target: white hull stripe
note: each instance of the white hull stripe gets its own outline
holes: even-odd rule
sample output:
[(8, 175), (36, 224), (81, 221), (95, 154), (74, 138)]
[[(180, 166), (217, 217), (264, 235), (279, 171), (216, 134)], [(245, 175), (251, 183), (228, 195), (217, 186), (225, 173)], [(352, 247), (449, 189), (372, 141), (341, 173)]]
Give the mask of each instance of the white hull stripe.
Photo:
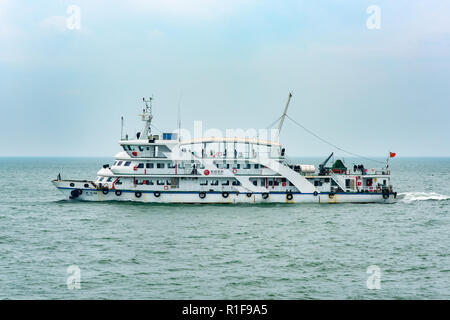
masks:
[[(152, 193), (157, 192), (161, 193), (184, 194), (196, 194), (200, 193), (213, 194), (220, 194), (225, 193), (234, 194), (238, 193), (235, 191), (180, 191), (158, 190), (133, 190), (111, 189), (107, 189), (111, 192), (119, 191), (123, 192), (134, 193), (138, 192), (145, 193)], [(292, 194), (313, 195), (314, 193), (289, 192), (281, 191), (254, 192), (250, 192), (250, 191), (246, 193), (256, 194), (261, 194), (265, 193), (272, 194)], [(375, 195), (379, 196), (383, 193), (368, 193), (360, 192), (356, 193), (344, 192), (337, 193), (331, 193), (338, 195)], [(102, 192), (102, 190), (94, 189), (81, 188), (67, 187), (56, 187), (59, 189), (71, 190), (94, 191)], [(321, 192), (317, 195), (324, 194), (329, 194), (332, 192)], [(238, 192), (244, 195), (246, 192)]]

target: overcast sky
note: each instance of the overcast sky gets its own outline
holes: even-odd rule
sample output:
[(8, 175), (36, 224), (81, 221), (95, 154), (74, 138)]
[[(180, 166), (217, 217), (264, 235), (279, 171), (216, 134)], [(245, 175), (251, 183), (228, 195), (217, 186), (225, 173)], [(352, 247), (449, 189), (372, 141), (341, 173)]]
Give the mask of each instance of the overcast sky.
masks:
[[(450, 156), (450, 1), (373, 0), (243, 1), (171, 0), (86, 1), (76, 0), (32, 1), (0, 0), (0, 156), (112, 156), (119, 150), (120, 116), (125, 116), (125, 130), (131, 135), (142, 127), (137, 115), (142, 107), (142, 96), (154, 96), (154, 123), (157, 128), (172, 130), (176, 127), (178, 103), (181, 95), (182, 126), (192, 130), (194, 120), (204, 120), (203, 128), (265, 128), (281, 115), (289, 90), (294, 92), (288, 115), (324, 138), (350, 151), (368, 156), (384, 156), (391, 150), (402, 156)], [(334, 150), (286, 120), (281, 138), (291, 156), (325, 156)], [(368, 29), (367, 20), (373, 24), (373, 13), (366, 13), (371, 4), (380, 7), (380, 29)], [(80, 9), (79, 29), (75, 12), (67, 9), (72, 5)]]

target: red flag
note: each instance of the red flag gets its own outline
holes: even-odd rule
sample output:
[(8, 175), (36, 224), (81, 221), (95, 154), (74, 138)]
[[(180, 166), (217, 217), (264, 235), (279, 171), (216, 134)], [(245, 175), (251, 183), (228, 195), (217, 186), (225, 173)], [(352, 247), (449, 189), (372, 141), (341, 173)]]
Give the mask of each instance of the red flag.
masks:
[(396, 153), (392, 152), (390, 152), (390, 158), (392, 158), (396, 156)]

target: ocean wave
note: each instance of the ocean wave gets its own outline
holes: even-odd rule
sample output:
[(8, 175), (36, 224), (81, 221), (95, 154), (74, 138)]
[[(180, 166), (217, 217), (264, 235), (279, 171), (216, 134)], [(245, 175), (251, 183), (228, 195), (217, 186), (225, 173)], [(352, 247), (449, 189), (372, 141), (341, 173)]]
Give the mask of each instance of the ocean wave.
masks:
[(404, 193), (399, 193), (399, 197), (400, 201), (407, 203), (409, 203), (417, 201), (421, 201), (436, 200), (434, 201), (450, 200), (450, 196), (438, 194), (439, 193), (429, 192), (430, 193), (424, 192), (406, 192)]

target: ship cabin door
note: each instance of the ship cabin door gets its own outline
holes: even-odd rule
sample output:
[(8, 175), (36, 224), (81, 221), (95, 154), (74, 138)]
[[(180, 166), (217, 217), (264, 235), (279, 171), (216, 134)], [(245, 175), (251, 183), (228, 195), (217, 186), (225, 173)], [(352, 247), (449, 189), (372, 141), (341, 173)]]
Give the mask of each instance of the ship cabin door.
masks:
[(354, 177), (350, 177), (352, 178), (348, 178), (345, 180), (345, 184), (346, 190), (344, 191), (351, 191), (349, 192), (355, 191), (356, 183), (356, 178)]
[(171, 178), (171, 188), (179, 188), (179, 178)]

